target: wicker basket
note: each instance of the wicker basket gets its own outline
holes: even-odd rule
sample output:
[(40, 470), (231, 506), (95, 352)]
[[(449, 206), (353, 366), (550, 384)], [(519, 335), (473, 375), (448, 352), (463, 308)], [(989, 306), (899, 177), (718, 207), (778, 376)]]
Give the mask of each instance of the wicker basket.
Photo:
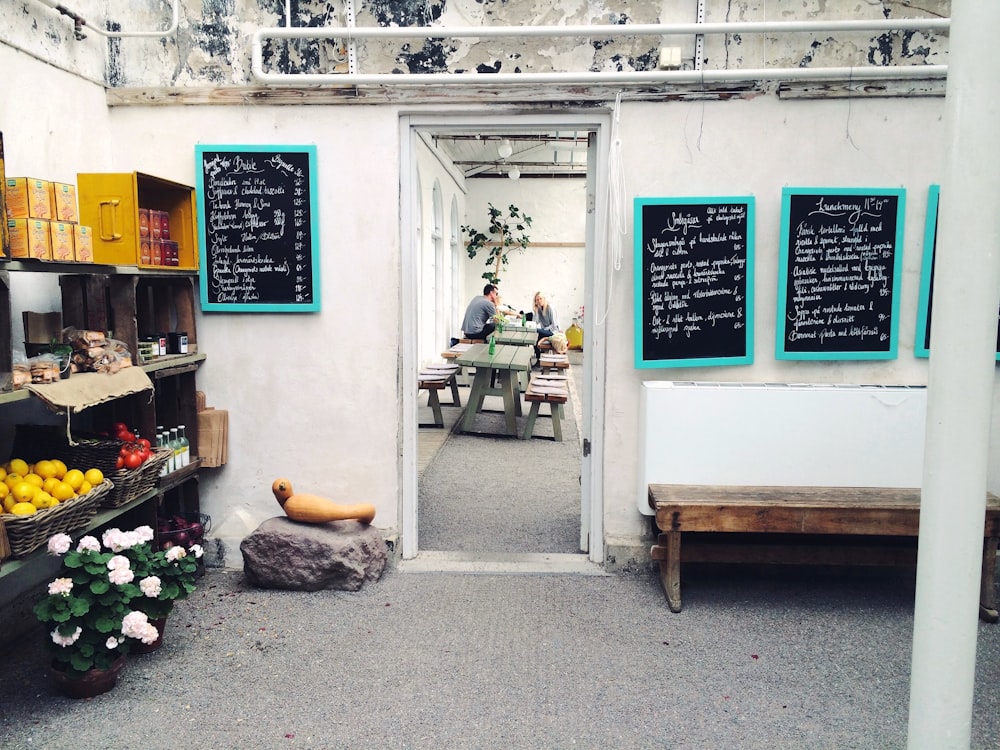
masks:
[(64, 427), (29, 425), (21, 424), (16, 427), (12, 456), (22, 458), (31, 463), (43, 459), (58, 459), (66, 463), (69, 468), (78, 468), (85, 471), (90, 468), (97, 468), (106, 476), (112, 475), (116, 470), (116, 462), (124, 441), (92, 437), (74, 436), (75, 445), (69, 445)]
[(101, 506), (107, 508), (116, 508), (126, 504), (144, 494), (156, 486), (162, 468), (172, 454), (172, 450), (168, 448), (155, 448), (152, 457), (142, 464), (139, 468), (131, 470), (125, 469), (114, 471), (110, 476), (114, 486), (111, 492), (102, 499)]
[(52, 535), (58, 533), (68, 533), (84, 527), (95, 518), (100, 500), (109, 493), (113, 486), (111, 480), (107, 479), (84, 495), (64, 501), (53, 507), (40, 510), (31, 516), (19, 516), (11, 514), (4, 514), (3, 519), (13, 558), (22, 557), (45, 545)]

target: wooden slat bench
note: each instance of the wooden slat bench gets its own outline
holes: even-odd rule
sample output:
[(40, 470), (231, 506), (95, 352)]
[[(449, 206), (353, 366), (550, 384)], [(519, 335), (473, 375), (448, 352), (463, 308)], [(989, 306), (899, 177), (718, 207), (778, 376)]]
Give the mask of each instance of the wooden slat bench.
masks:
[(451, 387), (452, 401), (449, 406), (461, 406), (461, 402), (457, 384), (456, 376), (460, 368), (456, 366), (430, 366), (418, 372), (418, 390), (428, 390), (428, 403), (433, 415), (434, 423), (420, 423), (419, 427), (429, 427), (444, 428), (444, 423), (438, 391)]
[[(747, 562), (785, 564), (844, 565), (913, 565), (916, 560), (916, 544), (899, 544), (900, 538), (918, 538), (920, 489), (872, 488), (728, 486), (649, 484), (648, 497), (660, 533), (650, 555), (659, 565), (660, 579), (671, 611), (681, 612), (680, 569), (681, 562)], [(991, 494), (987, 496), (981, 580), (980, 617), (988, 622), (997, 622), (998, 614), (994, 582), (1000, 531), (1000, 498)], [(780, 543), (758, 543), (760, 534), (775, 535)], [(785, 538), (777, 535), (802, 535), (785, 545)]]
[(562, 405), (567, 402), (569, 393), (568, 388), (568, 381), (565, 375), (536, 375), (531, 377), (524, 395), (525, 400), (531, 404), (527, 418), (523, 435), (523, 439), (530, 439), (533, 435), (534, 427), (542, 403), (548, 404), (552, 421), (553, 439), (558, 442), (562, 441), (561, 421), (562, 413)]
[(543, 373), (551, 371), (568, 369), (570, 365), (568, 355), (564, 354), (542, 353), (539, 358), (539, 367)]

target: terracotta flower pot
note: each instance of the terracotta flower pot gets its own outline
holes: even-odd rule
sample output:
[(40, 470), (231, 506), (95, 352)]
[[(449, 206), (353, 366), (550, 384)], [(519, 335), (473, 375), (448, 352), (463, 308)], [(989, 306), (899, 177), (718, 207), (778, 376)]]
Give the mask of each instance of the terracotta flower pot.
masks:
[(122, 655), (112, 663), (108, 670), (92, 669), (82, 675), (75, 675), (51, 666), (50, 671), (53, 680), (64, 694), (72, 698), (90, 698), (108, 692), (115, 686), (119, 674), (126, 662), (126, 657)]
[(152, 619), (150, 621), (156, 628), (158, 632), (158, 636), (155, 641), (149, 644), (142, 643), (141, 641), (137, 641), (130, 647), (130, 654), (147, 654), (155, 651), (162, 647), (163, 643), (163, 636), (167, 620), (166, 616), (164, 618)]

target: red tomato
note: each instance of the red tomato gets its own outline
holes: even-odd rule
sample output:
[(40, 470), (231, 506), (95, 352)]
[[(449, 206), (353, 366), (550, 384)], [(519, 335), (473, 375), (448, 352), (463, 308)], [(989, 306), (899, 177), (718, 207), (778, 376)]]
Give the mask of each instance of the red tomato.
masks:
[(118, 421), (120, 422), (114, 422), (111, 427), (111, 431), (116, 434), (123, 431), (128, 431), (128, 426), (126, 423)]
[(139, 446), (143, 448), (147, 452), (151, 450), (152, 446), (149, 440), (145, 438), (138, 438), (136, 442), (137, 442)]
[(119, 455), (116, 462), (116, 469), (120, 469), (124, 468), (125, 464), (125, 460), (123, 455)]
[(135, 442), (136, 439), (134, 434), (131, 432), (126, 430), (124, 431), (120, 431), (116, 433), (117, 439), (127, 442)]
[(141, 456), (136, 452), (131, 452), (124, 459), (124, 463), (125, 467), (131, 470), (136, 469), (143, 463)]

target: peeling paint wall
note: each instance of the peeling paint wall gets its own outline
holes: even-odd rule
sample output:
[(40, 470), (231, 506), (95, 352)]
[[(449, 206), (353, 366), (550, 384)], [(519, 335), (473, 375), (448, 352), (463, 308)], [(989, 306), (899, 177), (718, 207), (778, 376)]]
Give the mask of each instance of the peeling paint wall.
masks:
[[(85, 40), (76, 40), (71, 20), (35, 0), (22, 0), (0, 7), (0, 39), (112, 86), (134, 87), (251, 85), (250, 36), (258, 29), (289, 25), (296, 27), (345, 27), (348, 22), (345, 1), (292, 0), (290, 19), (285, 19), (284, 0), (180, 0), (180, 23), (176, 34), (162, 39), (126, 39), (108, 42), (91, 31)], [(618, 71), (655, 70), (661, 45), (681, 47), (683, 68), (695, 68), (695, 38), (665, 37), (574, 38), (357, 40), (359, 73)], [(357, 26), (489, 25), (526, 26), (553, 25), (691, 23), (697, 20), (697, 0), (646, 2), (579, 0), (358, 0), (355, 4)], [(886, 33), (731, 34), (705, 36), (702, 66), (707, 69), (782, 67), (938, 64), (946, 61), (947, 35), (911, 31)], [(706, 22), (832, 19), (935, 18), (948, 16), (950, 0), (929, 0), (918, 7), (907, 2), (813, 1), (705, 0)], [(264, 45), (265, 70), (287, 73), (347, 71), (347, 39), (270, 41)], [(67, 0), (67, 6), (101, 27), (128, 31), (166, 28), (171, 6), (164, 0), (131, 1)]]

